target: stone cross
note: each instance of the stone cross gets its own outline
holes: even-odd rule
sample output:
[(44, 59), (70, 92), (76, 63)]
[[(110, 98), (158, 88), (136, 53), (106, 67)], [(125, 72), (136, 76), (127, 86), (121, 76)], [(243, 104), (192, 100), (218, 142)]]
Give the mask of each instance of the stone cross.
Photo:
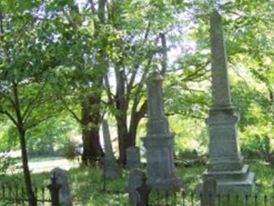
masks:
[(147, 162), (148, 178), (148, 184), (153, 190), (162, 191), (167, 191), (178, 190), (181, 186), (181, 182), (175, 175), (175, 171), (173, 153), (173, 137), (170, 133), (167, 120), (164, 114), (163, 100), (162, 89), (162, 78), (159, 73), (153, 73), (150, 78), (147, 84), (148, 115), (147, 132), (147, 137), (143, 139), (144, 145), (146, 149)]
[(69, 183), (68, 185), (67, 173), (66, 171), (60, 168), (55, 168), (51, 171), (51, 175), (56, 182), (56, 184), (60, 186), (59, 193), (59, 205), (64, 206), (72, 206), (72, 201), (71, 197)]
[(105, 149), (104, 166), (104, 177), (107, 179), (112, 179), (118, 177), (118, 166), (117, 166), (113, 152), (111, 138), (108, 124), (106, 120), (103, 120), (102, 125), (103, 133), (104, 145)]
[(211, 41), (212, 63), (212, 97), (213, 103), (210, 110), (208, 119), (206, 121), (208, 126), (210, 139), (209, 148), (210, 162), (207, 169), (204, 173), (204, 180), (208, 177), (214, 177), (217, 181), (217, 187), (218, 193), (223, 193), (240, 192), (247, 193), (252, 189), (253, 185), (254, 174), (249, 171), (249, 166), (243, 164), (243, 159), (241, 155), (238, 142), (236, 124), (237, 126), (238, 118), (234, 113), (234, 109), (231, 102), (228, 76), (227, 61), (224, 38), (222, 26), (222, 19), (217, 10), (214, 9), (210, 17), (210, 33)]
[(140, 150), (139, 147), (130, 147), (126, 149), (127, 157), (127, 168), (130, 169), (141, 168), (140, 154)]
[(201, 202), (201, 206), (215, 206), (215, 201), (217, 193), (216, 191), (217, 189), (217, 182), (214, 178), (210, 177), (207, 177), (203, 182), (201, 194), (202, 195)]
[(138, 169), (132, 169), (129, 174), (128, 186), (127, 191), (128, 189), (129, 199), (129, 205), (132, 206), (148, 206), (148, 202), (149, 192), (148, 186), (146, 184), (146, 180), (145, 173)]

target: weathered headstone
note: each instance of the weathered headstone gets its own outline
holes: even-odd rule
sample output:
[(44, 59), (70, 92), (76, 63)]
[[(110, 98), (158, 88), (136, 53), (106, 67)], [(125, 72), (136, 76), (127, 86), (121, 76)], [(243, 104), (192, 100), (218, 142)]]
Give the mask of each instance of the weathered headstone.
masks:
[(105, 149), (104, 166), (104, 177), (107, 179), (111, 179), (115, 178), (119, 176), (118, 171), (118, 166), (117, 166), (113, 152), (112, 146), (110, 133), (108, 124), (106, 120), (103, 120), (102, 124), (103, 132), (104, 144)]
[(127, 164), (126, 164), (128, 169), (142, 168), (141, 167), (140, 155), (140, 151), (139, 147), (130, 147), (126, 149), (127, 159)]
[(148, 184), (151, 188), (151, 189), (159, 191), (168, 190), (168, 191), (177, 190), (181, 187), (181, 181), (177, 178), (175, 174), (175, 170), (173, 154), (173, 137), (170, 132), (167, 120), (164, 114), (164, 109), (162, 91), (162, 78), (160, 74), (155, 72), (151, 76), (148, 82), (147, 86), (148, 114), (147, 133), (147, 137), (143, 139), (144, 145), (146, 149), (147, 162), (148, 176)]
[(59, 196), (59, 192), (61, 187), (56, 181), (56, 177), (53, 175), (50, 179), (50, 184), (46, 187), (48, 188), (50, 192), (51, 202), (51, 206), (60, 206)]
[(128, 183), (128, 188), (127, 188), (129, 196), (129, 205), (132, 206), (148, 206), (149, 201), (149, 190), (147, 185), (146, 184), (146, 178), (144, 172), (138, 169), (133, 169), (130, 171)]
[(249, 171), (249, 166), (243, 164), (243, 159), (240, 153), (237, 137), (237, 131), (236, 126), (239, 118), (234, 113), (234, 109), (231, 102), (230, 90), (228, 76), (226, 51), (223, 34), (221, 17), (217, 10), (214, 10), (211, 15), (210, 20), (211, 49), (212, 55), (212, 94), (213, 104), (210, 110), (208, 119), (206, 121), (209, 129), (210, 143), (209, 145), (210, 161), (208, 168), (204, 173), (204, 179), (209, 176), (214, 177), (217, 181), (217, 189), (218, 193), (226, 193), (241, 192), (246, 193), (250, 191), (253, 186), (254, 174)]
[(201, 194), (201, 206), (215, 206), (215, 201), (217, 193), (217, 182), (214, 178), (210, 177), (207, 177), (203, 182)]
[(70, 190), (67, 177), (66, 171), (60, 168), (56, 168), (51, 171), (51, 175), (52, 179), (55, 178), (56, 184), (60, 186), (59, 193), (59, 205), (62, 206), (72, 206), (72, 201), (70, 193)]

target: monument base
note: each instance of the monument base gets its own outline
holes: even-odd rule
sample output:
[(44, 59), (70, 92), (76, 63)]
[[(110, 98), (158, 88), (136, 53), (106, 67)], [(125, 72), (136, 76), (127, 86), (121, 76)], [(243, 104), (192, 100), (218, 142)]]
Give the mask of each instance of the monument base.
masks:
[(176, 177), (172, 177), (174, 178), (164, 179), (158, 179), (154, 180), (150, 179), (147, 180), (147, 183), (151, 190), (158, 191), (179, 191), (182, 187), (182, 183), (180, 179)]
[(143, 139), (144, 145), (146, 149), (148, 176), (147, 183), (152, 190), (165, 191), (169, 191), (173, 190), (175, 191), (179, 190), (182, 186), (182, 184), (178, 177), (176, 177), (175, 173), (175, 169), (173, 157), (173, 138), (171, 134), (163, 135), (156, 135), (158, 136), (152, 135), (147, 137)]
[(115, 179), (119, 177), (119, 171), (118, 167), (115, 163), (114, 160), (115, 162), (114, 158), (113, 160), (105, 160), (104, 171), (104, 175), (106, 179)]
[(248, 165), (243, 165), (242, 169), (241, 170), (227, 171), (210, 171), (206, 170), (203, 174), (203, 178), (206, 179), (210, 177), (212, 177), (217, 180), (217, 193), (220, 194), (250, 194), (254, 189), (254, 173), (250, 172), (249, 167)]

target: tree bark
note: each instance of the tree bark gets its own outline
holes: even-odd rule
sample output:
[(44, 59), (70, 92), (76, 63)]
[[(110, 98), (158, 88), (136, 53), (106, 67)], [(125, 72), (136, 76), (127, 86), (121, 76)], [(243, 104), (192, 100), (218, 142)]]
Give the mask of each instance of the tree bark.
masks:
[[(126, 150), (128, 147), (128, 139), (127, 124), (121, 117), (117, 116), (116, 115), (117, 127), (118, 136), (119, 150), (119, 162), (121, 165), (125, 165), (126, 163)], [(121, 112), (120, 110), (119, 112)]]
[(128, 133), (127, 122), (127, 118), (128, 102), (125, 95), (126, 90), (125, 85), (125, 73), (124, 69), (120, 68), (121, 64), (117, 65), (116, 64), (115, 71), (117, 81), (116, 92), (116, 107), (117, 111), (115, 117), (116, 117), (118, 134), (119, 150), (119, 160), (120, 164), (125, 165), (126, 163), (126, 149), (128, 146), (128, 141), (127, 137)]
[(86, 101), (82, 103), (82, 119), (81, 117), (82, 130), (83, 148), (82, 161), (84, 165), (91, 165), (97, 162), (98, 161), (100, 161), (103, 155), (103, 151), (100, 142), (99, 128), (100, 122), (100, 100), (98, 100), (98, 97), (94, 96), (88, 96)]
[(133, 110), (135, 111), (132, 111), (130, 126), (128, 136), (128, 146), (131, 147), (136, 145), (136, 139), (138, 126), (141, 120), (145, 115), (147, 111), (147, 101), (144, 101), (141, 106), (139, 110), (140, 111)]
[[(82, 161), (84, 165), (91, 165), (98, 161), (100, 161), (104, 154), (101, 146), (100, 141), (99, 129), (101, 117), (101, 89), (103, 82), (103, 77), (107, 71), (108, 65), (106, 59), (106, 55), (102, 48), (105, 46), (102, 47), (96, 58), (95, 70), (97, 70), (96, 75), (91, 78), (93, 81), (89, 80), (88, 83), (93, 82), (93, 87), (90, 89), (96, 91), (92, 94), (87, 95), (86, 99), (82, 104), (82, 116), (81, 118), (82, 130), (83, 148)], [(95, 9), (93, 0), (89, 0), (90, 5), (92, 11), (94, 15), (98, 15), (99, 22), (95, 22), (95, 38), (100, 38), (102, 45), (105, 45), (107, 41), (104, 36), (100, 37), (100, 26), (105, 24), (105, 12), (107, 1), (105, 0), (99, 0), (97, 10)]]
[(28, 201), (30, 206), (35, 206), (37, 205), (37, 201), (33, 191), (32, 184), (29, 167), (28, 164), (28, 158), (26, 146), (26, 140), (25, 135), (26, 133), (22, 126), (23, 125), (18, 125), (17, 129), (19, 134), (21, 151), (23, 168), (26, 190), (28, 197)]
[[(119, 118), (119, 116), (116, 116), (117, 126), (118, 131), (119, 151), (119, 160), (120, 164), (125, 165), (127, 160), (126, 153), (126, 149), (130, 147), (132, 147), (136, 145), (136, 139), (138, 126), (140, 122), (140, 121), (145, 114), (146, 112), (146, 102), (144, 102), (144, 104), (140, 110), (141, 111), (137, 111), (133, 112), (133, 115), (131, 115), (131, 119), (129, 127), (129, 130), (127, 127), (127, 122), (125, 118)], [(117, 112), (127, 114), (127, 111), (124, 111), (120, 110)]]
[(33, 191), (31, 177), (29, 168), (28, 163), (28, 158), (26, 142), (26, 130), (24, 127), (24, 123), (23, 118), (21, 114), (19, 97), (18, 92), (18, 86), (16, 82), (13, 82), (12, 88), (14, 97), (14, 108), (16, 115), (17, 120), (15, 123), (18, 132), (20, 143), (22, 159), (23, 170), (26, 189), (26, 190), (28, 197), (29, 206), (37, 206), (37, 200)]

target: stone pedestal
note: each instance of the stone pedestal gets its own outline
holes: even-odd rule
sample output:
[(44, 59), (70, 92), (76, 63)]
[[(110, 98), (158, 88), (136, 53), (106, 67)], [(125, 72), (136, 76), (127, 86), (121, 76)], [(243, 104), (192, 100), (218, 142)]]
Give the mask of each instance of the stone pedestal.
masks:
[(249, 171), (249, 166), (243, 164), (243, 159), (240, 152), (237, 135), (237, 127), (238, 118), (234, 113), (234, 109), (231, 103), (230, 89), (229, 84), (227, 66), (227, 60), (224, 40), (223, 35), (221, 16), (215, 9), (211, 14), (210, 23), (211, 44), (212, 60), (212, 97), (213, 103), (209, 113), (209, 117), (206, 121), (209, 130), (210, 142), (209, 146), (210, 162), (207, 169), (204, 173), (204, 179), (211, 178), (211, 177), (217, 180), (217, 193), (249, 193), (253, 188), (254, 174)]
[(131, 170), (132, 169), (134, 169), (141, 168), (140, 151), (139, 147), (130, 147), (126, 149), (127, 159), (127, 165), (126, 163), (127, 168)]
[(217, 189), (218, 193), (226, 194), (229, 193), (249, 193), (253, 190), (254, 175), (249, 169), (248, 165), (243, 164), (243, 159), (241, 155), (237, 140), (237, 131), (236, 126), (238, 118), (233, 113), (233, 108), (223, 108), (216, 110), (211, 110), (209, 118), (206, 121), (209, 129), (210, 141), (209, 147), (210, 149), (210, 162), (207, 169), (203, 174), (206, 178), (210, 177), (214, 177), (217, 181)]
[(148, 83), (147, 90), (148, 88), (148, 115), (149, 117), (147, 125), (147, 137), (142, 140), (146, 149), (147, 162), (148, 178), (147, 182), (152, 190), (164, 191), (166, 190), (171, 191), (178, 190), (181, 186), (181, 181), (176, 177), (173, 156), (173, 138), (169, 131), (168, 122), (164, 115), (162, 89), (161, 85), (162, 79), (158, 73), (153, 74)]
[(164, 190), (178, 190), (181, 186), (181, 182), (175, 175), (175, 171), (173, 157), (173, 151), (172, 149), (173, 145), (173, 141), (172, 136), (160, 136), (155, 137), (148, 137), (143, 139), (144, 145), (147, 151), (147, 161), (148, 179), (147, 184), (153, 189), (161, 191)]

